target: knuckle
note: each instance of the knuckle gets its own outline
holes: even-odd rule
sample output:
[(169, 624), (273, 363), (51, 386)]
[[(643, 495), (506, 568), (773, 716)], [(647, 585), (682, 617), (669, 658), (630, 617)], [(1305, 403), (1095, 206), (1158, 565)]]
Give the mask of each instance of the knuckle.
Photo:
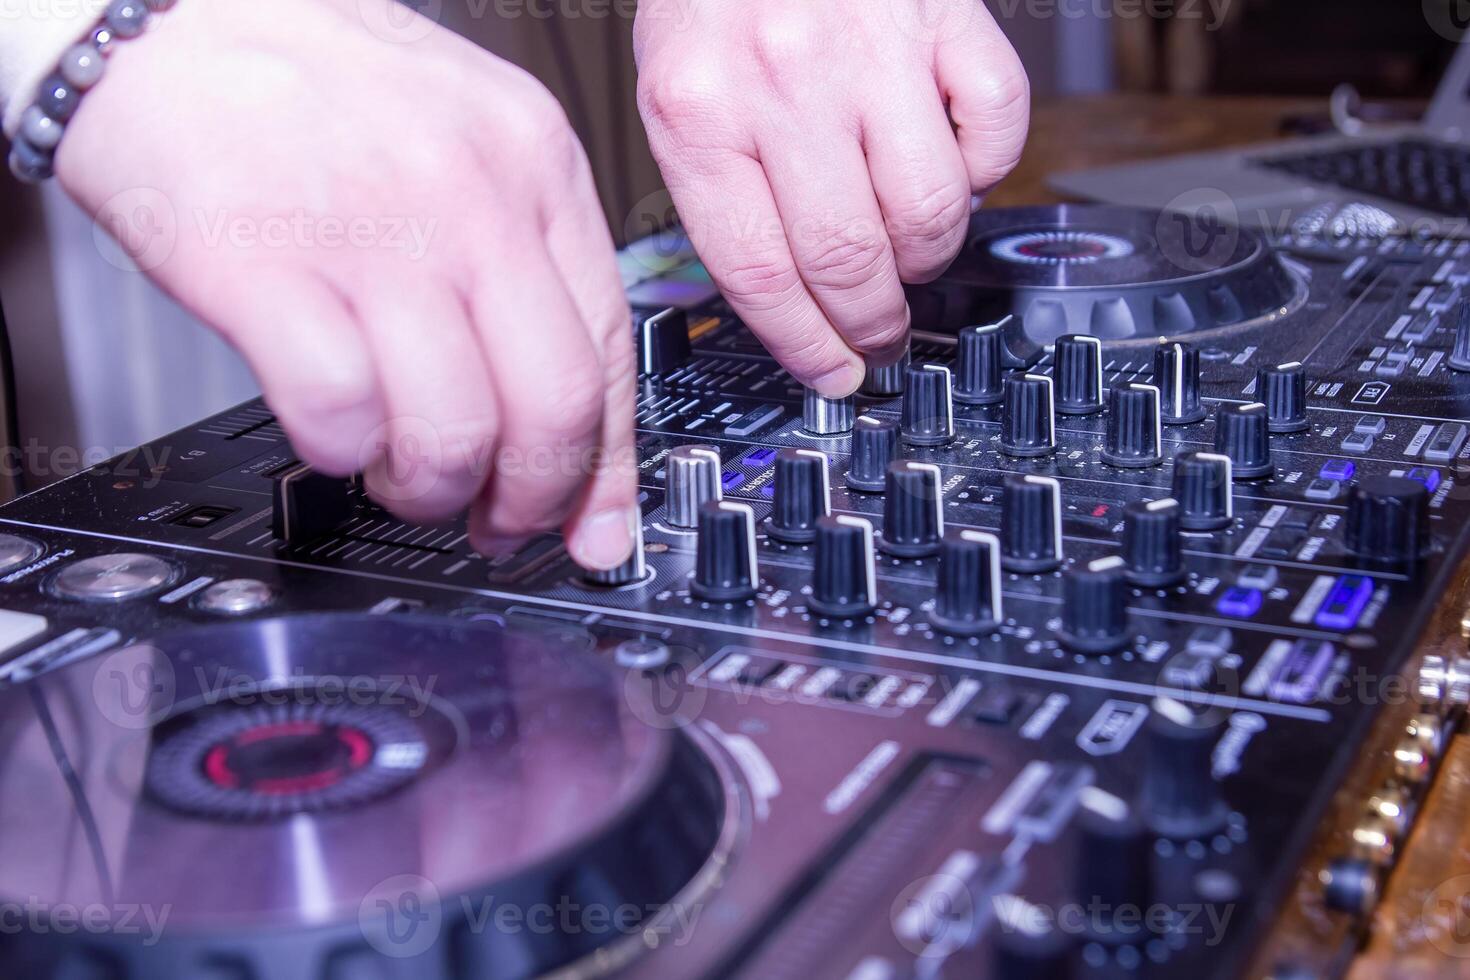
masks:
[(809, 282), (814, 286), (838, 289), (849, 289), (868, 281), (881, 272), (888, 253), (885, 243), (875, 235), (860, 227), (846, 226), (818, 228), (802, 262)]
[(600, 422), (603, 403), (603, 392), (599, 378), (594, 377), (587, 371), (568, 370), (563, 372), (560, 378), (543, 388), (539, 416), (543, 421), (542, 425), (554, 433), (569, 437), (580, 437), (596, 430)]
[(660, 65), (640, 74), (637, 92), (640, 111), (656, 132), (677, 134), (691, 127), (703, 127), (722, 113), (721, 107), (727, 96), (728, 88), (714, 68), (705, 59), (682, 59)]
[(788, 341), (789, 345), (779, 358), (787, 370), (803, 382), (814, 380), (843, 366), (848, 359), (831, 340), (820, 331), (813, 329), (798, 333)]
[(777, 83), (789, 78), (801, 78), (809, 74), (812, 65), (818, 63), (821, 56), (816, 32), (804, 16), (771, 8), (756, 20), (751, 29), (750, 42), (752, 53), (769, 81)]
[(311, 430), (327, 427), (353, 416), (367, 408), (375, 400), (376, 386), (370, 377), (342, 372), (334, 374), (324, 369), (323, 374), (313, 380), (312, 384), (300, 386), (290, 394), (284, 414), (288, 416), (287, 422)]
[(969, 189), (957, 183), (948, 183), (923, 194), (910, 205), (898, 208), (889, 222), (891, 235), (907, 247), (917, 247), (930, 251), (947, 251), (951, 247), (957, 248), (969, 218)]
[(718, 284), (732, 302), (760, 312), (764, 312), (788, 302), (789, 298), (800, 285), (800, 278), (794, 266), (787, 262), (774, 259), (752, 259), (732, 266), (714, 274)]
[(886, 350), (898, 345), (908, 335), (908, 324), (901, 305), (898, 310), (867, 327), (856, 331), (847, 331), (854, 345), (865, 351), (874, 352)]

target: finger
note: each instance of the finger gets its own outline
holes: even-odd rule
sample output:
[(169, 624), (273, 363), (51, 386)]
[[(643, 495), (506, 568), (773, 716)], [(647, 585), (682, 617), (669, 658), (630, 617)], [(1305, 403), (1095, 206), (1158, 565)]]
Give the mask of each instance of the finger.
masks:
[(860, 356), (848, 346), (813, 298), (795, 265), (765, 173), (755, 159), (737, 152), (720, 153), (717, 161), (705, 160), (697, 173), (682, 170), (679, 159), (660, 159), (681, 221), (715, 282), (738, 315), (794, 378), (830, 397), (843, 397), (857, 390), (865, 369)]
[(1030, 92), (1028, 79), (1017, 55), (988, 13), (981, 7), (967, 32), (939, 43), (935, 56), (935, 77), (947, 105), (973, 194), (983, 196), (1015, 167), (1024, 147), (1030, 116)]
[(570, 553), (579, 564), (592, 569), (611, 569), (623, 563), (631, 554), (640, 517), (637, 502), (637, 471), (634, 431), (636, 369), (629, 310), (617, 268), (612, 240), (605, 224), (585, 156), (578, 155), (577, 171), (564, 193), (550, 203), (546, 248), (595, 347), (602, 370), (603, 401), (600, 455), (595, 458), (590, 480), (563, 529)]
[(910, 319), (895, 259), (864, 155), (855, 136), (833, 131), (812, 142), (789, 134), (762, 143), (760, 155), (795, 263), (807, 287), (831, 323), (851, 347), (864, 354), (892, 349), (906, 338)]
[(890, 81), (891, 95), (871, 101), (865, 121), (864, 150), (900, 274), (905, 282), (929, 282), (944, 271), (962, 246), (969, 220), (971, 189), (966, 167), (938, 92), (930, 76), (915, 74), (914, 78)]
[(407, 521), (435, 522), (459, 513), (475, 499), (488, 474), (499, 421), (491, 375), (464, 302), (452, 285), (395, 277), (369, 289), (357, 305), (378, 365), (388, 422), (374, 435), (378, 445), (365, 447), (364, 483), (372, 499)]
[(478, 545), (489, 547), (562, 526), (586, 481), (590, 452), (601, 443), (603, 370), (591, 339), (541, 240), (502, 251), (481, 261), (481, 268), (495, 270), (476, 285), (471, 308), (477, 332), (493, 373), (501, 420), (498, 447), (490, 478), (472, 512), (472, 533)]
[(385, 410), (374, 365), (352, 310), (335, 289), (309, 274), (260, 272), (243, 288), (224, 294), (221, 315), (199, 311), (248, 362), (270, 407), (275, 412), (301, 458), (326, 474), (345, 477), (359, 471), (359, 449), (383, 420)]

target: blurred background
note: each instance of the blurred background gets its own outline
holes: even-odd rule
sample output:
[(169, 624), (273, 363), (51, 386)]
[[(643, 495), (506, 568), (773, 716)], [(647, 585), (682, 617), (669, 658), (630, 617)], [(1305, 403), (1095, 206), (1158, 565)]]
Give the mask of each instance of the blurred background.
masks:
[[(0, 407), (12, 444), (20, 446), (32, 488), (254, 395), (250, 374), (229, 349), (153, 289), (53, 186), (39, 191), (14, 183), (6, 172), (0, 216), (0, 290), (10, 338), (6, 391)], [(988, 0), (988, 5), (1027, 63), (1038, 103), (1137, 94), (1142, 114), (1155, 99), (1217, 95), (1322, 97), (1344, 81), (1374, 100), (1427, 100), (1470, 17), (1468, 0)], [(635, 109), (630, 20), (609, 13), (632, 5), (571, 1), (506, 3), (434, 0), (440, 22), (538, 75), (562, 100), (593, 161), (611, 227), (619, 243), (653, 231), (669, 214)], [(1304, 122), (1283, 117), (1283, 130)]]

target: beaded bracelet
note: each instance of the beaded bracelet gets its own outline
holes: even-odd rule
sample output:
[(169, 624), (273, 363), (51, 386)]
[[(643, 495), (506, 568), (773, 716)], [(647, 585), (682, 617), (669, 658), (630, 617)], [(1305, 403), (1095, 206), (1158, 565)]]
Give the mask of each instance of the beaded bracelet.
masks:
[(17, 178), (28, 183), (38, 183), (52, 176), (54, 156), (66, 126), (78, 108), (82, 95), (96, 84), (103, 74), (104, 62), (116, 42), (137, 37), (147, 29), (154, 14), (171, 8), (177, 0), (111, 0), (97, 26), (86, 39), (68, 48), (53, 71), (40, 83), (33, 102), (24, 110), (9, 153), (9, 167)]

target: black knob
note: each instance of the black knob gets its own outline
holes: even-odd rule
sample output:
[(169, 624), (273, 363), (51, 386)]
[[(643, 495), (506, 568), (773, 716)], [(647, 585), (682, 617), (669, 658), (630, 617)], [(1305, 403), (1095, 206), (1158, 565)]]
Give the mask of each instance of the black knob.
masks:
[(1098, 338), (1085, 335), (1064, 335), (1055, 341), (1053, 374), (1056, 403), (1055, 408), (1059, 414), (1082, 415), (1096, 413), (1104, 407), (1102, 344)]
[(869, 363), (861, 390), (866, 395), (883, 398), (893, 397), (903, 393), (907, 370), (910, 364), (910, 353), (906, 350), (900, 358), (889, 364), (880, 366)]
[(307, 464), (300, 463), (273, 476), (272, 529), (275, 537), (288, 544), (298, 545), (311, 542), (333, 531), (354, 515), (353, 481), (317, 472)]
[(1351, 488), (1344, 536), (1348, 550), (1359, 558), (1372, 562), (1403, 563), (1415, 561), (1427, 554), (1430, 545), (1429, 496), (1423, 484), (1409, 478), (1381, 475), (1363, 477)]
[(1218, 530), (1229, 526), (1233, 519), (1232, 463), (1229, 457), (1216, 453), (1186, 452), (1175, 456), (1172, 483), (1172, 497), (1180, 504), (1180, 523), (1183, 528), (1193, 531), (1207, 531)]
[(810, 607), (821, 615), (845, 618), (868, 615), (876, 605), (874, 534), (872, 524), (865, 519), (849, 515), (826, 516), (818, 520)]
[(1162, 438), (1159, 390), (1151, 385), (1129, 384), (1113, 387), (1110, 392), (1105, 442), (1102, 458), (1106, 464), (1123, 468), (1141, 468), (1160, 465), (1162, 461)]
[(1124, 562), (1121, 557), (1111, 556), (1094, 560), (1085, 565), (1069, 568), (1063, 574), (1063, 607), (1058, 638), (1064, 647), (1078, 653), (1101, 654), (1115, 652), (1127, 644), (1129, 638), (1126, 605), (1127, 583), (1124, 572)]
[(1155, 698), (1147, 724), (1147, 752), (1142, 793), (1143, 822), (1157, 835), (1174, 841), (1210, 837), (1225, 825), (1229, 812), (1212, 771), (1212, 755), (1227, 722), (1227, 713), (1218, 707), (1187, 704), (1168, 697)]
[(1154, 351), (1153, 384), (1161, 391), (1162, 423), (1171, 425), (1188, 424), (1202, 420), (1206, 413), (1200, 399), (1200, 360), (1198, 350), (1191, 345), (1162, 339)]
[(1308, 382), (1304, 366), (1297, 361), (1259, 369), (1256, 376), (1256, 396), (1266, 405), (1269, 430), (1274, 433), (1293, 433), (1308, 429), (1307, 408)]
[(720, 500), (704, 503), (699, 510), (695, 574), (690, 591), (699, 599), (715, 602), (737, 602), (753, 598), (757, 589), (757, 560), (754, 512), (750, 506), (741, 502)]
[(1180, 531), (1181, 508), (1175, 500), (1166, 498), (1161, 500), (1132, 502), (1126, 507), (1122, 549), (1128, 581), (1147, 588), (1159, 588), (1179, 583), (1185, 576)]
[(668, 308), (648, 317), (641, 322), (638, 332), (639, 367), (642, 373), (650, 375), (670, 371), (686, 362), (692, 354), (686, 311), (674, 308)]
[(903, 442), (917, 446), (936, 446), (946, 444), (954, 440), (952, 377), (949, 368), (940, 365), (923, 364), (909, 366), (902, 403), (901, 432)]
[(881, 543), (882, 550), (898, 557), (909, 558), (926, 557), (937, 553), (944, 528), (941, 471), (937, 465), (912, 461), (898, 461), (889, 465), (884, 510), (884, 525)]
[(1060, 566), (1063, 556), (1061, 490), (1059, 481), (1051, 477), (1011, 475), (1006, 478), (1003, 489), (1001, 520), (1002, 564), (1007, 570), (1023, 574), (1031, 574), (1051, 571)]
[(1215, 452), (1231, 458), (1233, 479), (1251, 479), (1269, 476), (1274, 470), (1271, 456), (1269, 422), (1266, 406), (1258, 402), (1244, 405), (1224, 403), (1217, 408), (1215, 419)]
[(854, 489), (870, 492), (881, 492), (886, 489), (887, 471), (890, 464), (899, 456), (899, 428), (895, 423), (862, 416), (854, 423), (850, 467), (846, 477), (847, 484)]
[(808, 449), (782, 449), (778, 455), (775, 466), (773, 507), (767, 530), (770, 536), (784, 542), (801, 544), (808, 543), (815, 538), (817, 520), (830, 512), (829, 460), (825, 453)]
[(678, 446), (668, 454), (664, 463), (665, 485), (665, 519), (670, 526), (682, 529), (695, 529), (699, 523), (700, 508), (703, 504), (722, 499), (722, 463), (718, 451), (711, 446)]
[(957, 374), (954, 387), (954, 399), (967, 404), (993, 404), (1001, 401), (1003, 394), (1002, 382), (1004, 357), (1002, 327), (998, 324), (966, 327), (959, 332), (957, 342)]
[(1027, 374), (1005, 378), (1000, 444), (1001, 453), (1016, 457), (1035, 457), (1048, 454), (1055, 450), (1054, 400), (1052, 379), (1043, 375)]
[(1095, 786), (1088, 786), (1079, 795), (1076, 815), (1077, 843), (1074, 897), (1078, 905), (1097, 912), (1086, 916), (1084, 929), (1089, 938), (1112, 946), (1145, 942), (1150, 936), (1138, 911), (1151, 908), (1153, 894), (1150, 857), (1154, 842), (1134, 809), (1121, 799)]
[(583, 572), (584, 582), (606, 588), (614, 588), (641, 583), (649, 576), (645, 562), (642, 520), (634, 524), (634, 546), (630, 557), (621, 565), (609, 570), (588, 570)]
[(935, 601), (929, 617), (934, 626), (944, 632), (962, 636), (973, 636), (992, 633), (1002, 620), (1000, 541), (994, 534), (966, 529), (946, 534), (941, 544)]
[(1456, 329), (1451, 353), (1446, 362), (1451, 369), (1463, 372), (1470, 372), (1470, 300), (1460, 303), (1456, 316)]
[(1067, 931), (1059, 926), (1050, 910), (1040, 908), (1015, 895), (1006, 895), (995, 898), (993, 905), (999, 928), (992, 930), (992, 956), (990, 976), (1012, 980), (1070, 980), (1074, 975), (1073, 961), (1074, 939)]

